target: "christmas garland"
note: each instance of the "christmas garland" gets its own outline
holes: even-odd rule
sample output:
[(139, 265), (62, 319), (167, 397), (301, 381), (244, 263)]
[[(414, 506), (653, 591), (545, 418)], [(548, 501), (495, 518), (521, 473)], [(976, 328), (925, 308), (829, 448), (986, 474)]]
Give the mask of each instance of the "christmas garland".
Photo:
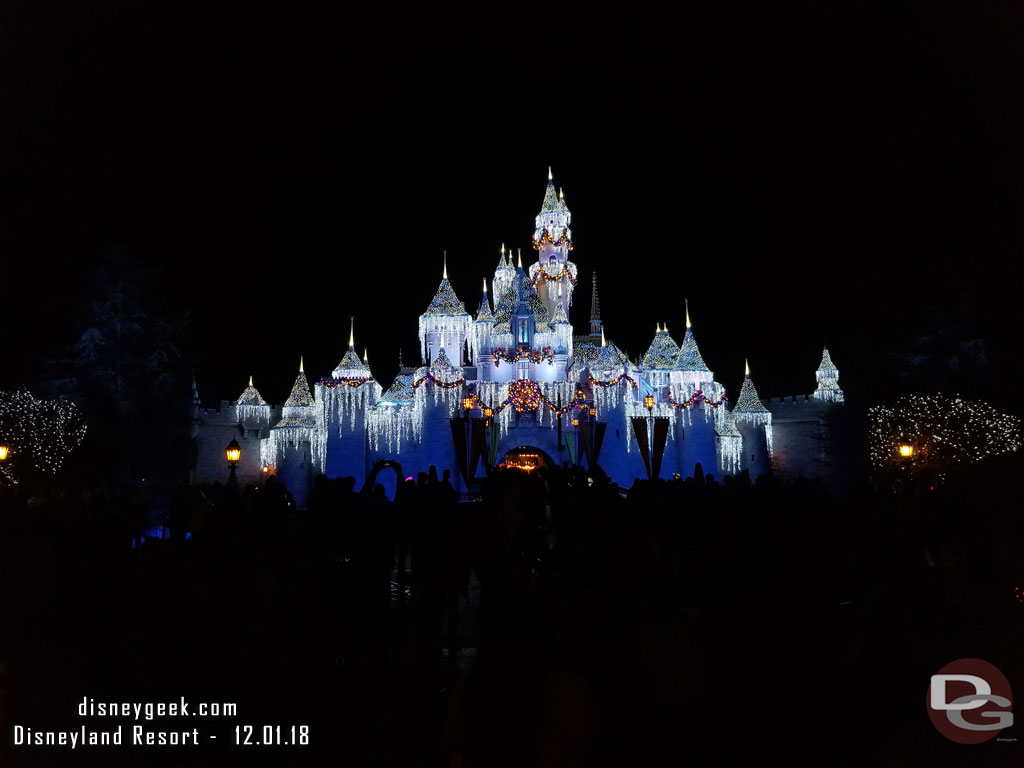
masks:
[(567, 266), (563, 266), (562, 271), (555, 276), (551, 276), (543, 269), (539, 270), (537, 274), (531, 281), (535, 287), (542, 279), (549, 282), (555, 282), (564, 279), (568, 279), (573, 286), (577, 285), (577, 279), (573, 277)]
[(563, 228), (562, 232), (556, 241), (545, 227), (539, 240), (533, 240), (533, 248), (538, 251), (543, 247), (545, 243), (550, 243), (555, 246), (567, 245), (569, 250), (573, 250), (573, 245), (569, 237), (567, 228)]
[(628, 381), (633, 389), (637, 389), (637, 382), (626, 374), (623, 374), (609, 382), (603, 382), (596, 379), (590, 374), (588, 378), (591, 385), (595, 385), (601, 388), (606, 388), (617, 385), (623, 381)]
[(546, 348), (539, 352), (535, 352), (525, 349), (518, 349), (513, 356), (503, 350), (499, 349), (493, 350), (491, 354), (495, 357), (494, 364), (495, 368), (499, 367), (502, 361), (510, 363), (516, 362), (523, 359), (528, 359), (534, 363), (539, 363), (546, 360), (549, 366), (553, 364), (553, 353), (550, 348)]
[(340, 386), (344, 384), (349, 387), (356, 388), (361, 386), (366, 383), (375, 380), (371, 377), (365, 377), (360, 379), (320, 379), (319, 383), (328, 388), (332, 388)]
[(430, 374), (427, 375), (414, 382), (411, 388), (416, 389), (428, 380), (432, 381), (436, 385), (444, 389), (454, 389), (466, 382), (466, 377), (463, 375), (459, 380), (450, 383), (439, 380), (435, 378)]
[(719, 401), (715, 402), (707, 398), (701, 390), (696, 390), (692, 396), (688, 400), (683, 403), (677, 403), (670, 390), (668, 395), (668, 399), (673, 408), (680, 410), (691, 407), (694, 402), (701, 401), (713, 408), (716, 408), (728, 402), (728, 398), (723, 394)]
[(509, 385), (509, 396), (493, 410), (498, 414), (507, 407), (512, 406), (518, 413), (537, 410), (541, 404), (545, 405), (559, 415), (570, 412), (573, 408), (586, 404), (586, 396), (582, 390), (577, 390), (575, 398), (566, 406), (560, 407), (550, 401), (543, 393), (537, 383), (529, 380), (518, 380)]

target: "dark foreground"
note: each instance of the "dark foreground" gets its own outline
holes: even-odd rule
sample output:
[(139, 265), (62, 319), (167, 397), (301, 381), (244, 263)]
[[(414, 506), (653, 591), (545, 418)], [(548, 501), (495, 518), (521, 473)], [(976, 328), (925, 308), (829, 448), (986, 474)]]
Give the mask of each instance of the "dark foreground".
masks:
[[(442, 481), (405, 485), (394, 503), (343, 481), (321, 482), (308, 512), (291, 511), (282, 489), (181, 491), (170, 508), (171, 537), (139, 543), (146, 511), (132, 494), (75, 493), (46, 499), (6, 496), (0, 521), (0, 764), (18, 766), (446, 766), (479, 767), (705, 765), (1021, 765), (1024, 755), (1019, 741), (957, 746), (934, 731), (924, 708), (929, 677), (953, 659), (975, 655), (1000, 667), (1016, 691), (1024, 691), (1024, 611), (1013, 592), (1024, 580), (1024, 513), (1010, 463), (1001, 472), (892, 491), (864, 490), (838, 501), (817, 484), (664, 482), (628, 491), (563, 470), (537, 476), (498, 474), (477, 503), (458, 503)], [(237, 702), (237, 715), (218, 718), (81, 718), (76, 711), (85, 696), (100, 702)], [(125, 746), (70, 750), (10, 745), (17, 723), (39, 731), (125, 728)], [(201, 731), (200, 747), (130, 746), (133, 725), (156, 731)], [(235, 746), (235, 727), (260, 742), (264, 725), (280, 725), (283, 742), (295, 726), (308, 726), (309, 744)]]

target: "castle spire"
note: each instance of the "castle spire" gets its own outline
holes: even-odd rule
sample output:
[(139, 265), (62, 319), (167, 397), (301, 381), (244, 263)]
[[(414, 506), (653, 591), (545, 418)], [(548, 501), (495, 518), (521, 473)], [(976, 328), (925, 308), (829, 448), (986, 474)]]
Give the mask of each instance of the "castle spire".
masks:
[(446, 250), (443, 253), (443, 279), (446, 280), (448, 279), (446, 260)]
[(517, 268), (521, 269), (523, 267), (522, 263), (521, 252), (521, 248), (519, 248), (518, 251), (518, 259)]
[(483, 290), (482, 297), (476, 320), (478, 322), (484, 321), (493, 322), (493, 315), (491, 311), (488, 298), (486, 277), (483, 280)]
[(697, 385), (703, 381), (713, 381), (713, 376), (702, 357), (693, 334), (688, 309), (688, 300), (684, 299), (686, 316), (686, 331), (676, 359), (675, 370), (683, 373), (681, 380)]
[(769, 411), (763, 404), (751, 379), (749, 365), (745, 359), (745, 375), (739, 396), (731, 412), (735, 416), (741, 420), (752, 420), (756, 422), (767, 418), (770, 424)]
[(844, 402), (844, 394), (839, 385), (839, 372), (832, 360), (827, 347), (825, 347), (820, 365), (815, 374), (818, 386), (813, 395), (815, 399), (838, 403)]
[(597, 335), (601, 332), (602, 326), (596, 276), (596, 271), (592, 273), (592, 290), (590, 316), (590, 336), (596, 340)]
[(553, 174), (549, 165), (548, 183), (546, 188), (541, 210), (541, 214), (559, 212), (559, 202), (557, 193), (553, 181)]
[[(300, 362), (299, 373), (294, 383), (291, 391), (287, 399), (284, 404), (285, 408), (313, 406), (313, 399), (310, 393), (308, 382), (305, 376), (303, 368), (303, 362), (300, 355)], [(291, 412), (285, 412), (284, 415), (289, 416)]]
[(349, 349), (354, 349), (354, 316), (350, 316), (350, 330)]

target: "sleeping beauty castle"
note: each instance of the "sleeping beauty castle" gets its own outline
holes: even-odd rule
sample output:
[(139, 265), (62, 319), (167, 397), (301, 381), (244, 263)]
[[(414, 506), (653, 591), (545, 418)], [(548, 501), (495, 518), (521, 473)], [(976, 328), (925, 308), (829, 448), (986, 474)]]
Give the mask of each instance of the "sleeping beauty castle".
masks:
[(439, 287), (418, 320), (421, 366), (404, 368), (385, 389), (356, 351), (354, 325), (350, 329), (348, 349), (331, 373), (311, 386), (301, 366), (289, 396), (279, 408), (269, 404), (251, 381), (235, 402), (222, 401), (218, 409), (202, 409), (193, 384), (192, 434), (198, 448), (195, 482), (224, 481), (229, 475), (224, 446), (236, 439), (242, 454), (231, 474), (241, 483), (257, 482), (268, 474), (277, 474), (302, 508), (315, 476), (354, 476), (360, 485), (378, 458), (399, 460), (405, 475), (446, 467), (463, 490), (499, 465), (529, 471), (549, 465), (599, 467), (623, 487), (637, 479), (693, 475), (696, 465), (719, 477), (747, 470), (753, 479), (770, 470), (786, 476), (828, 476), (832, 466), (827, 416), (844, 402), (837, 369), (826, 348), (815, 373), (817, 385), (812, 394), (769, 400), (761, 399), (748, 369), (736, 398), (730, 398), (704, 362), (686, 307), (686, 331), (679, 345), (660, 323), (646, 352), (635, 361), (614, 343), (602, 320), (595, 274), (590, 277), (590, 328), (578, 336), (568, 317), (581, 277), (572, 256), (571, 212), (550, 175), (532, 237), (534, 260), (502, 251), (489, 286), (485, 278), (478, 307), (472, 314), (453, 291), (445, 268)]

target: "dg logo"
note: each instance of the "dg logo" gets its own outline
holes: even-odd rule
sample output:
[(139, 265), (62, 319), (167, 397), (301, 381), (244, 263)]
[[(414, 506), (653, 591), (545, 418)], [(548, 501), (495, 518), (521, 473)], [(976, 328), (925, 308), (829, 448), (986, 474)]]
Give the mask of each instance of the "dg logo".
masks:
[(927, 696), (927, 709), (932, 722), (940, 733), (951, 740), (964, 744), (977, 744), (987, 741), (1013, 724), (1012, 694), (1008, 680), (997, 667), (980, 659), (966, 658), (949, 663), (932, 677)]

